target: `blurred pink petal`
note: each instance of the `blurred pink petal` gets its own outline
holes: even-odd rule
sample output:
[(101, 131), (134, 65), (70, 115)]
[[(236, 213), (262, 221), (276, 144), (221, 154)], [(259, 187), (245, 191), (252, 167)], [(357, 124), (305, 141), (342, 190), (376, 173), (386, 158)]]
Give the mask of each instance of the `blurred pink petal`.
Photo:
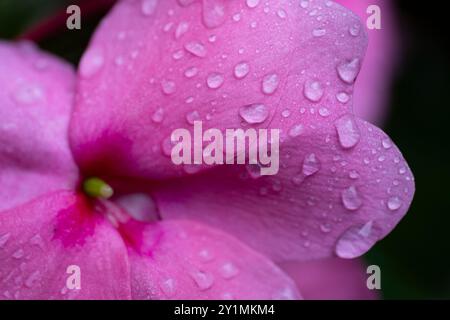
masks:
[(235, 239), (219, 231), (190, 222), (184, 221), (172, 221), (148, 225), (133, 223), (125, 232), (130, 246), (129, 255), (131, 270), (132, 298), (137, 299), (276, 299), (296, 299), (300, 298), (299, 294), (294, 283), (274, 264), (270, 260), (248, 248)]
[(68, 145), (67, 135), (69, 118), (74, 96), (75, 74), (69, 65), (50, 55), (42, 53), (29, 43), (11, 44), (0, 42), (0, 117), (1, 121), (0, 130), (0, 184), (2, 188), (0, 195), (0, 211), (10, 208), (52, 191), (64, 188), (74, 188), (77, 176), (77, 169), (73, 161)]
[(367, 51), (362, 68), (355, 85), (354, 102), (354, 111), (356, 115), (364, 119), (378, 124), (382, 123), (389, 111), (390, 93), (391, 86), (394, 79), (400, 48), (399, 41), (401, 41), (396, 23), (396, 19), (392, 1), (386, 0), (337, 0), (335, 1), (347, 7), (357, 14), (365, 22), (371, 14), (366, 12), (370, 5), (376, 5), (380, 7), (381, 13), (381, 29), (368, 30), (369, 41)]
[[(0, 274), (2, 293), (1, 299), (130, 299), (129, 268), (125, 245), (119, 235), (106, 220), (94, 212), (85, 199), (70, 192), (58, 192), (47, 195), (27, 204), (0, 213), (0, 257), (1, 265)], [(79, 266), (81, 289), (68, 289), (67, 284), (68, 274), (67, 269), (71, 265)]]
[(366, 272), (364, 263), (360, 259), (347, 260), (336, 258), (329, 259), (318, 260), (299, 263), (297, 262), (286, 262), (281, 265), (282, 269), (290, 275), (295, 281), (304, 298), (310, 300), (370, 300), (379, 298), (377, 290), (368, 290), (366, 281), (369, 276)]
[[(390, 232), (405, 214), (410, 204), (414, 190), (412, 174), (397, 148), (381, 130), (353, 117), (351, 113), (353, 84), (358, 74), (366, 43), (365, 33), (358, 19), (341, 6), (325, 1), (316, 1), (302, 7), (295, 1), (276, 1), (251, 8), (244, 2), (220, 2), (229, 19), (215, 18), (206, 6), (196, 2), (183, 8), (174, 1), (157, 2), (155, 7), (142, 8), (139, 2), (120, 2), (102, 23), (81, 63), (79, 84), (80, 92), (71, 128), (72, 145), (76, 159), (84, 170), (111, 176), (155, 178), (183, 176), (184, 178), (158, 184), (148, 183), (154, 194), (163, 218), (196, 219), (231, 233), (251, 246), (278, 261), (285, 259), (305, 260), (337, 255), (344, 258), (353, 258), (363, 254)], [(206, 120), (204, 128), (240, 128), (245, 118), (240, 111), (243, 107), (257, 103), (265, 104), (268, 116), (252, 127), (282, 128), (280, 171), (277, 176), (243, 179), (244, 166), (221, 167), (189, 177), (187, 173), (176, 167), (161, 149), (174, 128), (187, 127), (196, 119)], [(361, 32), (352, 34), (349, 30), (359, 25)], [(241, 63), (248, 63), (249, 73), (245, 73)]]

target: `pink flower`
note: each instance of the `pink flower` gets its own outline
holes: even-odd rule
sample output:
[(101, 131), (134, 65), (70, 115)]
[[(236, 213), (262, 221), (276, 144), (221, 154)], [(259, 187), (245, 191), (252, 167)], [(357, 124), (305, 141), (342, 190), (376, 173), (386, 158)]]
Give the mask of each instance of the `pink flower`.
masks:
[[(381, 130), (353, 116), (351, 111), (353, 86), (362, 62), (367, 40), (359, 19), (346, 9), (329, 1), (248, 1), (145, 0), (119, 2), (101, 24), (80, 64), (78, 77), (66, 64), (27, 45), (0, 45), (0, 112), (1, 117), (0, 154), (2, 190), (0, 208), (0, 277), (4, 298), (199, 299), (276, 299), (301, 297), (294, 283), (276, 264), (291, 260), (305, 261), (336, 256), (348, 259), (359, 257), (391, 231), (405, 214), (412, 200), (414, 186), (412, 174), (397, 148)], [(203, 166), (196, 168), (175, 166), (167, 155), (172, 131), (178, 128), (191, 128), (192, 117), (204, 120), (204, 130), (248, 127), (250, 120), (239, 111), (252, 104), (262, 104), (267, 114), (252, 128), (281, 128), (280, 171), (276, 176), (255, 176), (246, 166)], [(81, 270), (81, 290), (68, 290), (66, 267), (76, 265)], [(116, 195), (109, 200), (102, 199), (111, 195), (111, 185)], [(350, 32), (356, 25), (362, 30), (357, 34)], [(83, 190), (94, 198), (85, 197)]]

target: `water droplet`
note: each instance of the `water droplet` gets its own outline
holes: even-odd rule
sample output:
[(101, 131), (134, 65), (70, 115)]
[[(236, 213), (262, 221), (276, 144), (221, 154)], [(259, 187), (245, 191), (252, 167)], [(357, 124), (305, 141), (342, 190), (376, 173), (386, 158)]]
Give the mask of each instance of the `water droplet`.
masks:
[(353, 211), (357, 210), (362, 206), (363, 202), (355, 186), (352, 186), (342, 191), (341, 198), (342, 198), (342, 202), (345, 208), (349, 210)]
[(211, 288), (214, 283), (214, 279), (213, 275), (208, 272), (205, 272), (198, 270), (197, 271), (191, 272), (190, 275), (200, 290), (204, 291), (210, 288)]
[(169, 278), (160, 282), (160, 287), (164, 294), (169, 298), (174, 296), (175, 292), (176, 284), (174, 279)]
[(7, 233), (0, 236), (0, 248), (4, 248), (6, 244), (10, 238), (11, 234), (9, 233)]
[(203, 21), (204, 25), (208, 28), (215, 28), (219, 26), (224, 22), (225, 18), (225, 7), (223, 2), (215, 0), (217, 1), (203, 1)]
[(162, 108), (158, 108), (153, 114), (152, 117), (152, 121), (156, 123), (161, 123), (163, 121), (164, 117), (164, 110)]
[(327, 117), (332, 113), (329, 111), (330, 110), (324, 107), (321, 107), (319, 110), (319, 114), (323, 117)]
[(234, 69), (234, 74), (237, 79), (241, 79), (245, 77), (249, 72), (250, 68), (248, 63), (244, 62), (241, 62), (237, 64)]
[(27, 288), (32, 288), (39, 279), (40, 277), (40, 272), (38, 271), (36, 271), (29, 275), (25, 282), (25, 286), (29, 287)]
[(342, 147), (347, 149), (355, 147), (358, 143), (360, 139), (360, 133), (358, 128), (353, 118), (353, 117), (346, 115), (336, 120), (335, 125), (340, 143)]
[(373, 235), (373, 221), (370, 221), (363, 226), (351, 227), (344, 232), (338, 240), (336, 244), (335, 251), (336, 255), (341, 258), (348, 259), (352, 259), (360, 256), (367, 252), (375, 243), (378, 239)]
[(398, 197), (392, 197), (388, 199), (387, 205), (389, 209), (389, 210), (394, 211), (398, 210), (402, 205), (403, 204), (402, 200)]
[(45, 249), (45, 245), (44, 241), (40, 235), (39, 234), (35, 234), (29, 241), (31, 245), (37, 246), (41, 249), (43, 250)]
[(359, 72), (360, 68), (360, 59), (356, 58), (350, 61), (346, 61), (342, 63), (337, 66), (337, 71), (339, 76), (341, 80), (348, 84), (353, 84)]
[(212, 89), (216, 89), (220, 87), (223, 83), (224, 82), (224, 78), (222, 74), (218, 73), (212, 73), (208, 75), (207, 80), (207, 86)]
[(98, 48), (92, 48), (87, 51), (84, 55), (80, 63), (80, 75), (84, 78), (89, 78), (93, 76), (100, 71), (104, 64), (104, 60), (103, 53), (101, 49), (97, 47)]
[(254, 8), (258, 6), (260, 2), (260, 0), (246, 0), (246, 3), (249, 8)]
[(390, 149), (392, 147), (392, 143), (390, 139), (386, 138), (387, 139), (383, 139), (382, 144), (383, 148), (388, 149)]
[(247, 123), (252, 124), (258, 124), (263, 122), (267, 119), (269, 115), (269, 111), (267, 107), (263, 104), (250, 104), (252, 105), (247, 105), (240, 108), (239, 113), (239, 114)]
[(186, 69), (184, 73), (184, 74), (187, 78), (191, 78), (197, 75), (198, 73), (198, 69), (195, 67), (191, 67), (187, 69)]
[(204, 249), (200, 251), (198, 255), (202, 261), (203, 262), (210, 262), (214, 260), (214, 256), (209, 250), (205, 249)]
[(175, 38), (178, 39), (182, 37), (182, 35), (183, 35), (188, 31), (189, 27), (189, 23), (185, 22), (180, 22), (177, 27), (175, 31)]
[(359, 179), (360, 175), (359, 174), (356, 170), (351, 170), (349, 173), (349, 177), (354, 180)]
[(176, 60), (181, 60), (179, 59), (183, 58), (184, 54), (184, 51), (182, 50), (177, 50), (179, 51), (175, 51), (172, 55), (173, 59)]
[(289, 136), (294, 138), (300, 136), (304, 131), (304, 126), (301, 124), (297, 124), (290, 128), (289, 133), (288, 131)]
[(324, 94), (324, 90), (322, 87), (321, 83), (318, 81), (306, 81), (304, 87), (304, 94), (307, 99), (313, 102), (319, 102), (322, 98)]
[(184, 46), (186, 50), (187, 51), (195, 56), (203, 58), (206, 57), (207, 53), (206, 49), (203, 44), (199, 43), (201, 42), (191, 41), (193, 42), (189, 42)]
[(304, 0), (300, 1), (300, 6), (304, 9), (308, 8), (309, 4), (309, 1), (307, 0)]
[(321, 166), (320, 162), (314, 153), (311, 153), (304, 158), (303, 164), (302, 171), (305, 176), (309, 176), (313, 175), (319, 171)]
[(21, 259), (24, 255), (25, 254), (23, 250), (22, 249), (18, 249), (17, 251), (13, 253), (13, 257), (17, 259)]
[(351, 35), (355, 37), (359, 36), (361, 27), (360, 24), (356, 24), (352, 26), (349, 29), (350, 36)]
[(17, 103), (24, 104), (31, 104), (39, 101), (43, 99), (44, 95), (44, 93), (41, 87), (33, 84), (34, 85), (24, 85), (14, 92), (14, 98)]
[(269, 74), (264, 77), (262, 83), (262, 92), (268, 95), (273, 94), (276, 90), (279, 84), (279, 78), (277, 74)]
[(161, 81), (161, 87), (164, 94), (168, 95), (173, 94), (176, 90), (176, 85), (174, 81), (165, 79)]
[(285, 19), (287, 15), (285, 10), (281, 9), (280, 8), (277, 12), (278, 17), (282, 19)]
[(316, 28), (318, 29), (314, 29), (313, 32), (312, 31), (314, 37), (321, 37), (325, 35), (326, 33), (326, 29), (320, 28)]
[(350, 100), (350, 95), (345, 92), (339, 92), (336, 96), (337, 99), (340, 103), (345, 104)]
[(332, 226), (330, 224), (326, 223), (325, 224), (321, 224), (320, 226), (320, 230), (324, 233), (330, 233), (332, 229)]
[(237, 267), (231, 262), (228, 262), (221, 266), (221, 267), (219, 272), (224, 279), (230, 279), (238, 275), (239, 273), (239, 271)]
[(142, 0), (141, 3), (141, 10), (144, 15), (148, 16), (152, 15), (155, 11), (158, 3), (158, 0)]
[(199, 115), (198, 111), (194, 110), (195, 111), (190, 112), (186, 115), (186, 119), (189, 124), (193, 125), (195, 121), (199, 121), (200, 119), (200, 113)]

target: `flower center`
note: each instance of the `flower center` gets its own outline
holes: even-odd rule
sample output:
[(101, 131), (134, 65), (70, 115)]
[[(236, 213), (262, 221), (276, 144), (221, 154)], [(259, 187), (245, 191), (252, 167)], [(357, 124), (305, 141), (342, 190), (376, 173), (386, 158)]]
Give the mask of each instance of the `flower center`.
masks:
[(87, 179), (83, 182), (83, 189), (84, 193), (90, 197), (100, 199), (108, 199), (112, 197), (114, 193), (114, 191), (111, 186), (101, 179), (96, 177), (92, 177)]

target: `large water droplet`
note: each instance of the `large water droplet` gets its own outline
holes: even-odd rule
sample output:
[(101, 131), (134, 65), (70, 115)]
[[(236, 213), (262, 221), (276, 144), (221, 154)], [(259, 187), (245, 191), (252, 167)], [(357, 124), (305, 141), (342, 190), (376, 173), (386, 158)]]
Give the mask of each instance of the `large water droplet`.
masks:
[(250, 68), (248, 63), (246, 62), (241, 62), (237, 64), (234, 69), (234, 74), (237, 79), (241, 79), (245, 77), (249, 72)]
[(190, 273), (190, 275), (200, 290), (204, 291), (210, 288), (211, 288), (214, 283), (214, 279), (213, 275), (208, 272), (205, 272), (198, 270)]
[(155, 11), (158, 3), (158, 0), (142, 0), (141, 3), (141, 10), (144, 15), (148, 16), (152, 15)]
[(252, 105), (247, 105), (240, 108), (239, 113), (239, 114), (247, 123), (252, 124), (258, 124), (263, 122), (267, 119), (269, 115), (269, 111), (267, 107), (263, 104), (250, 104)]
[(313, 175), (319, 171), (321, 166), (320, 162), (314, 153), (310, 153), (312, 154), (307, 155), (304, 160), (303, 163), (302, 171), (305, 176), (309, 176)]
[(350, 61), (346, 61), (342, 63), (337, 66), (337, 71), (340, 78), (340, 79), (346, 83), (351, 84), (355, 81), (360, 69), (360, 59), (356, 58)]
[(207, 80), (207, 86), (212, 89), (216, 89), (220, 87), (223, 83), (224, 82), (224, 78), (222, 74), (218, 73), (212, 73), (208, 75)]
[(367, 252), (375, 243), (378, 239), (373, 234), (373, 221), (369, 221), (369, 222), (362, 226), (352, 227), (346, 230), (343, 234), (338, 240), (336, 244), (335, 251), (336, 255), (341, 258), (348, 259), (352, 259), (360, 256)]
[(354, 118), (348, 115), (346, 115), (335, 121), (335, 125), (340, 143), (342, 147), (347, 149), (352, 148), (357, 145), (360, 139), (360, 132), (354, 120)]
[(342, 191), (341, 198), (342, 198), (342, 202), (345, 208), (349, 210), (354, 211), (358, 209), (362, 206), (363, 202), (355, 186), (352, 186)]
[(269, 74), (264, 77), (262, 83), (262, 92), (268, 95), (273, 94), (276, 90), (279, 84), (279, 78), (277, 74)]
[(312, 81), (310, 80), (305, 82), (304, 87), (304, 94), (307, 99), (313, 102), (319, 102), (322, 98), (324, 94), (324, 90), (322, 87), (321, 83), (318, 81)]
[(195, 56), (203, 58), (206, 57), (207, 53), (205, 46), (199, 42), (195, 41), (191, 41), (193, 42), (189, 42), (184, 46), (187, 51)]

